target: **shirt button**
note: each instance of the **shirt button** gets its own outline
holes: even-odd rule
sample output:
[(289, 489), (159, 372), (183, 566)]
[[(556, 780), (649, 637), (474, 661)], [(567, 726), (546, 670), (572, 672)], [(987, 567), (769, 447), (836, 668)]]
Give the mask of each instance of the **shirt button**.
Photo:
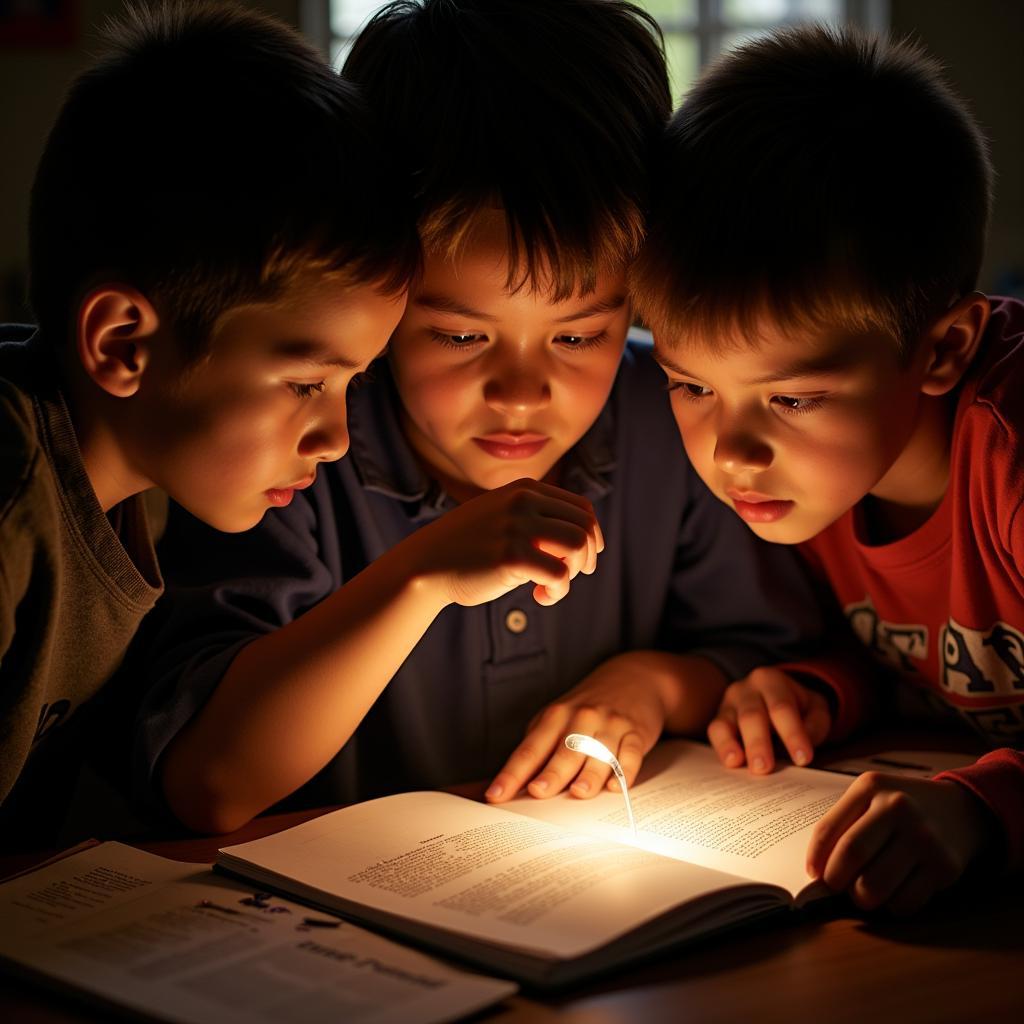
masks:
[(527, 629), (528, 623), (527, 615), (520, 609), (512, 609), (507, 614), (505, 618), (505, 626), (512, 634), (521, 634)]

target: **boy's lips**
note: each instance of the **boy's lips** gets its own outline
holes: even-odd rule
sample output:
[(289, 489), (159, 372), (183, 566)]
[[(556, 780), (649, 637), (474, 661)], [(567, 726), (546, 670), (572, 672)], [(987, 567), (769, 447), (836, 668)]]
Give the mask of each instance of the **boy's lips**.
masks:
[(730, 488), (726, 493), (731, 500), (738, 515), (748, 523), (772, 523), (784, 517), (791, 511), (795, 504), (792, 500), (776, 499), (759, 492), (746, 491)]
[(493, 433), (478, 437), (473, 437), (473, 442), (489, 455), (501, 459), (528, 459), (540, 452), (550, 439), (547, 435), (525, 432), (520, 434), (506, 433)]
[(271, 505), (279, 507), (284, 507), (290, 504), (296, 490), (300, 490), (310, 487), (315, 480), (315, 472), (303, 478), (299, 481), (282, 488), (271, 488), (264, 492)]

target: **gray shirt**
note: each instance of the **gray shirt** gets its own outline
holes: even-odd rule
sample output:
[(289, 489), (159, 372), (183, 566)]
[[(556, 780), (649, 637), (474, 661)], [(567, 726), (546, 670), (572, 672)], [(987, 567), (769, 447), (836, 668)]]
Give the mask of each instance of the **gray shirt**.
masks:
[[(53, 354), (35, 337), (29, 343), (0, 343), (0, 806), (0, 848), (51, 843), (75, 782), (82, 753), (101, 742), (97, 735), (110, 709), (98, 712), (96, 699), (117, 670), (140, 621), (155, 602), (162, 586), (142, 500), (138, 495), (121, 503), (112, 517), (105, 515), (90, 483), (67, 408), (56, 380)], [(17, 335), (13, 327), (0, 327), (0, 340)]]
[[(594, 576), (577, 576), (567, 597), (552, 607), (537, 606), (527, 585), (480, 607), (449, 606), (437, 617), (349, 741), (291, 804), (353, 801), (404, 789), (437, 787), (490, 776), (516, 746), (532, 716), (611, 656), (630, 649), (655, 648), (704, 655), (735, 679), (759, 664), (788, 659), (820, 630), (819, 614), (799, 564), (789, 549), (765, 544), (711, 494), (688, 463), (672, 417), (662, 373), (643, 344), (629, 343), (608, 404), (592, 428), (562, 460), (560, 484), (593, 501), (607, 543)], [(337, 589), (375, 558), (453, 505), (415, 460), (398, 423), (398, 400), (386, 363), (378, 363), (371, 381), (349, 391), (351, 450), (340, 462), (321, 466), (315, 484), (245, 534), (220, 535), (173, 506), (160, 552), (168, 587), (146, 642), (152, 686), (139, 731), (138, 769), (142, 779), (152, 783), (159, 758), (170, 740), (200, 708), (243, 646), (299, 616)]]

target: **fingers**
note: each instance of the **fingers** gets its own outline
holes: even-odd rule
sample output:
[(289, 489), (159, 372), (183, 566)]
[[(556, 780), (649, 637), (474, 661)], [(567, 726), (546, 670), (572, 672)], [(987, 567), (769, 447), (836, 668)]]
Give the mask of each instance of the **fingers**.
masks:
[(489, 802), (503, 802), (514, 797), (525, 785), (531, 796), (547, 798), (569, 789), (574, 796), (588, 798), (597, 795), (614, 780), (611, 767), (603, 762), (582, 755), (565, 747), (563, 738), (574, 731), (593, 736), (617, 756), (628, 786), (637, 777), (644, 756), (657, 737), (647, 742), (629, 717), (602, 708), (574, 706), (568, 703), (555, 703), (546, 708), (531, 725), (526, 737), (494, 778), (485, 795)]
[(515, 796), (538, 772), (567, 734), (572, 711), (568, 706), (557, 703), (547, 707), (531, 724), (524, 739), (510, 756), (485, 793), (486, 799), (491, 802), (503, 802)]
[(707, 734), (710, 743), (722, 763), (727, 767), (733, 768), (741, 766), (744, 762), (745, 756), (743, 748), (738, 739), (738, 732), (732, 711), (723, 708), (715, 719), (708, 725)]
[(916, 852), (906, 838), (898, 836), (887, 842), (864, 867), (854, 880), (850, 891), (851, 899), (864, 910), (873, 910), (889, 902), (897, 891), (901, 889), (917, 868)]
[(828, 703), (821, 695), (808, 691), (809, 700), (804, 712), (804, 725), (811, 744), (812, 750), (825, 742), (832, 727), (832, 715)]
[[(583, 798), (592, 797), (603, 789), (612, 772), (610, 766), (592, 758), (586, 758), (560, 744), (541, 773), (528, 787), (529, 794), (539, 797), (550, 797), (568, 788), (574, 796)], [(619, 715), (605, 716), (600, 710), (582, 707), (573, 717), (566, 731), (592, 736), (603, 744), (616, 756), (622, 734), (630, 723)]]
[[(619, 742), (618, 758), (627, 786), (632, 786), (638, 775), (645, 756), (650, 749), (651, 744), (646, 743), (640, 733), (633, 731), (628, 731)], [(606, 787), (617, 790), (621, 788), (617, 779), (614, 775), (609, 780)]]
[(921, 908), (939, 890), (953, 883), (964, 870), (964, 864), (951, 849), (951, 839), (965, 831), (965, 826), (946, 799), (945, 783), (928, 780), (899, 778), (875, 772), (863, 773), (816, 826), (808, 850), (808, 873), (821, 878), (835, 891), (847, 891), (854, 902), (867, 911), (883, 907), (896, 914), (911, 913)]
[(551, 498), (558, 502), (562, 502), (574, 505), (587, 515), (587, 527), (593, 530), (597, 553), (603, 552), (605, 545), (603, 534), (590, 500), (584, 497), (543, 482), (524, 479), (507, 486), (529, 485), (541, 494)]
[(723, 764), (729, 767), (737, 767), (746, 761), (752, 771), (759, 774), (769, 773), (775, 766), (773, 735), (777, 735), (794, 763), (802, 766), (811, 762), (815, 745), (825, 739), (831, 726), (831, 717), (827, 703), (823, 697), (802, 687), (782, 671), (767, 667), (754, 670), (749, 676), (730, 685), (725, 692), (718, 715), (708, 727), (708, 738)]
[(835, 891), (843, 891), (851, 887), (856, 879), (863, 873), (879, 854), (892, 835), (891, 821), (882, 806), (874, 804), (837, 839), (827, 859), (822, 876), (827, 885)]
[(834, 848), (841, 837), (865, 812), (870, 803), (872, 793), (869, 786), (864, 786), (862, 774), (850, 787), (829, 811), (819, 820), (812, 833), (807, 852), (807, 870), (811, 877), (820, 878), (824, 877), (825, 868)]

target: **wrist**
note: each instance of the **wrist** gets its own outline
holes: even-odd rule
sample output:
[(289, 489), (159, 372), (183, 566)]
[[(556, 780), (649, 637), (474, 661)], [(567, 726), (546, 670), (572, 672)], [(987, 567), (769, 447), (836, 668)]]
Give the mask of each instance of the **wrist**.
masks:
[(453, 601), (445, 574), (426, 568), (420, 555), (420, 537), (415, 534), (405, 541), (391, 548), (368, 567), (368, 571), (376, 570), (388, 579), (386, 585), (400, 602), (403, 598), (412, 602), (432, 619)]
[(957, 804), (960, 827), (958, 831), (963, 843), (962, 853), (964, 860), (964, 871), (976, 869), (982, 863), (989, 864), (999, 849), (1002, 832), (997, 818), (985, 803), (968, 787), (953, 779), (940, 779), (939, 784), (947, 787), (951, 797)]

